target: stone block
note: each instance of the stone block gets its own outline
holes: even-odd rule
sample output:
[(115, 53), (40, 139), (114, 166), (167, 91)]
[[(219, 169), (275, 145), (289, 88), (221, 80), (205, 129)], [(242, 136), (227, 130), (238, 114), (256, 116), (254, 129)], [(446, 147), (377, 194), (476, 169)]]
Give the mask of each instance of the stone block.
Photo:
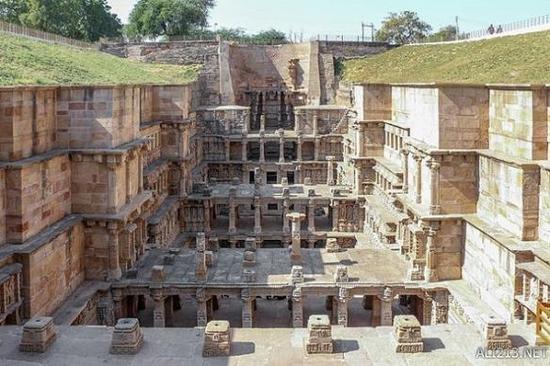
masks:
[(308, 197), (315, 197), (316, 193), (315, 189), (308, 189)]
[(140, 350), (143, 344), (144, 338), (138, 319), (130, 318), (123, 318), (118, 320), (113, 332), (110, 353), (113, 354), (126, 354), (130, 355), (137, 354)]
[(332, 338), (332, 334), (330, 320), (327, 315), (312, 315), (308, 320), (308, 335), (305, 341), (306, 354), (330, 354), (334, 352), (334, 346)]
[(303, 268), (302, 266), (293, 266), (291, 270), (290, 280), (290, 284), (292, 285), (305, 282), (304, 281), (304, 277)]
[(231, 349), (231, 339), (230, 326), (228, 321), (213, 321), (208, 323), (205, 329), (203, 352), (203, 357), (225, 357), (230, 355)]
[(242, 278), (241, 276), (243, 282), (248, 283), (255, 282), (256, 280), (256, 272), (252, 269), (243, 269), (242, 276)]
[(256, 255), (254, 251), (246, 250), (243, 255), (243, 266), (248, 267), (252, 267), (256, 265)]
[(490, 350), (505, 349), (510, 349), (512, 346), (511, 340), (508, 335), (507, 326), (506, 322), (503, 320), (493, 316), (486, 316), (483, 318), (484, 326), (484, 335), (485, 347)]
[(328, 253), (336, 253), (341, 251), (341, 249), (336, 238), (331, 238), (326, 240), (326, 249)]
[(257, 246), (256, 239), (254, 238), (247, 238), (245, 241), (245, 250), (254, 252), (257, 250)]
[(334, 274), (334, 281), (337, 282), (349, 282), (348, 272), (348, 268), (347, 267), (342, 265), (338, 265)]
[(213, 252), (211, 251), (205, 251), (205, 262), (207, 267), (213, 267), (215, 264), (215, 256)]
[(401, 315), (394, 317), (394, 333), (396, 344), (396, 353), (420, 353), (424, 350), (420, 324), (416, 317), (412, 315)]
[(151, 274), (151, 281), (154, 283), (161, 283), (165, 281), (165, 277), (164, 266), (158, 265), (154, 266), (153, 266)]
[(312, 181), (313, 180), (309, 177), (305, 177), (307, 178), (304, 178), (304, 185), (309, 186), (313, 184)]
[(283, 177), (282, 179), (281, 177), (281, 185), (284, 186), (288, 186), (289, 182), (288, 183), (288, 179), (287, 177)]
[(23, 327), (23, 333), (21, 341), (19, 345), (19, 350), (22, 352), (30, 352), (43, 353), (47, 351), (47, 350), (55, 340), (56, 336), (55, 328), (53, 322), (53, 318), (49, 317), (35, 317), (28, 321)]

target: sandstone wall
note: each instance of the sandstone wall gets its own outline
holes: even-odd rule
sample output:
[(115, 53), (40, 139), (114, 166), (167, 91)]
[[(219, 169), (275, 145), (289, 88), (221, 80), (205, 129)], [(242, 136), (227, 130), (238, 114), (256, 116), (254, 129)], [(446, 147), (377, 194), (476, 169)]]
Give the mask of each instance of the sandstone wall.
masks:
[(157, 86), (153, 88), (153, 95), (152, 99), (153, 105), (152, 119), (156, 121), (180, 121), (188, 118), (191, 111), (192, 101), (192, 85), (187, 85), (185, 86)]
[(392, 86), (386, 85), (366, 84), (368, 85), (354, 86), (354, 92), (355, 108), (358, 113), (358, 120), (392, 120)]
[(490, 125), (489, 134), (490, 150), (525, 159), (543, 160), (548, 158), (547, 93), (545, 89), (527, 89), (523, 90), (491, 89), (490, 94)]
[(461, 220), (452, 220), (442, 221), (440, 227), (434, 240), (436, 251), (435, 260), (437, 264), (437, 276), (440, 281), (448, 280), (453, 280), (460, 279), (462, 275), (463, 247), (464, 235)]
[(55, 88), (8, 88), (0, 90), (0, 161), (11, 161), (23, 159), (33, 155), (43, 153), (55, 147), (56, 140), (55, 131), (56, 127), (55, 116)]
[(515, 275), (516, 257), (513, 253), (509, 251), (479, 227), (475, 226), (468, 222), (465, 222), (465, 239), (464, 254), (463, 277), (478, 296), (502, 317), (507, 320), (511, 320), (514, 310)]
[(546, 243), (550, 243), (550, 165), (544, 164), (541, 169), (540, 174), (540, 184), (539, 207), (539, 239)]
[(83, 224), (79, 223), (68, 230), (63, 232), (44, 245), (31, 253), (19, 255), (24, 266), (23, 273), (23, 295), (25, 299), (25, 317), (32, 317), (38, 315), (51, 315), (58, 307), (84, 280), (84, 233)]
[(440, 192), (441, 214), (459, 214), (475, 213), (476, 209), (478, 194), (478, 169), (479, 165), (477, 156), (474, 154), (454, 154), (450, 155), (445, 155), (441, 157), (440, 177)]
[(12, 167), (6, 170), (6, 190), (7, 198), (6, 213), (7, 241), (14, 243), (21, 243), (71, 212), (71, 168), (69, 159), (67, 155), (61, 155), (47, 160), (39, 161)]
[(335, 59), (342, 59), (358, 57), (372, 56), (386, 51), (396, 47), (384, 42), (350, 42), (328, 41), (320, 41), (319, 43), (321, 52), (324, 53), (332, 54)]
[(488, 137), (489, 117), (489, 91), (484, 87), (440, 87), (439, 92), (439, 143), (437, 146), (442, 149), (486, 149), (489, 145)]
[(539, 171), (537, 165), (522, 165), (514, 164), (486, 156), (480, 156), (479, 181), (479, 198), (477, 208), (478, 214), (503, 229), (523, 240), (536, 240), (538, 235), (538, 213)]
[(76, 87), (74, 88), (63, 88), (58, 90), (57, 107), (58, 145), (62, 148), (79, 149), (102, 148), (113, 148), (134, 140), (139, 136), (139, 125), (134, 122), (140, 120), (140, 87)]
[(0, 246), (6, 243), (6, 205), (7, 207), (6, 200), (7, 199), (6, 192), (6, 175), (4, 169), (0, 169)]

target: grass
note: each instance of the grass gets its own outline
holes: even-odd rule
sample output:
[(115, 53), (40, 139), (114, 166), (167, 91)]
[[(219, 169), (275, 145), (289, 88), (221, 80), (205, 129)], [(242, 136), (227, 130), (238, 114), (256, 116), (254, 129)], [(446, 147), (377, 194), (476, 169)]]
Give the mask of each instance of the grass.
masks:
[(123, 84), (183, 84), (188, 83), (196, 79), (200, 65), (186, 66), (143, 63), (120, 58), (96, 50), (86, 50), (29, 39), (0, 32), (0, 86), (33, 85), (94, 85), (102, 84), (106, 85)]
[(550, 83), (550, 31), (541, 32), (470, 42), (446, 44), (405, 46), (368, 58), (354, 59), (345, 61), (342, 74), (343, 80), (360, 83), (414, 83), (419, 82), (478, 83), (482, 84), (493, 83), (522, 83), (541, 84)]

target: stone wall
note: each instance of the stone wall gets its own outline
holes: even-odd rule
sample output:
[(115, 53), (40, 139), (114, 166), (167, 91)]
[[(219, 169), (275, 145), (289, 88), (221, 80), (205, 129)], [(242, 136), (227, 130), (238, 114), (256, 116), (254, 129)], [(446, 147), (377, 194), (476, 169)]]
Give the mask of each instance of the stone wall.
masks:
[(515, 157), (526, 159), (543, 160), (548, 159), (548, 129), (547, 125), (548, 117), (547, 112), (548, 98), (546, 89), (540, 88), (527, 89), (517, 88), (515, 89), (491, 89), (490, 94), (490, 126), (489, 133), (490, 149), (502, 153)]
[(476, 212), (487, 220), (523, 240), (536, 240), (538, 235), (538, 214), (539, 170), (537, 165), (531, 164), (519, 165), (486, 156), (480, 156), (479, 181), (479, 198)]
[(396, 47), (384, 42), (349, 42), (327, 41), (320, 41), (319, 44), (321, 53), (332, 54), (335, 59), (340, 59), (371, 56), (385, 52)]
[(49, 240), (35, 250), (27, 254), (20, 254), (20, 259), (23, 264), (23, 295), (25, 299), (24, 309), (26, 317), (32, 317), (36, 315), (48, 315), (53, 313), (58, 307), (83, 281), (85, 268), (84, 257), (84, 229), (82, 224), (78, 223)]
[(542, 164), (540, 175), (539, 209), (539, 239), (546, 243), (550, 243), (550, 165), (546, 164)]
[(475, 153), (470, 154), (466, 153), (463, 154), (458, 153), (454, 154), (441, 156), (440, 179), (439, 187), (440, 191), (441, 214), (460, 214), (475, 213), (478, 196), (478, 159)]
[(354, 94), (355, 108), (358, 114), (358, 120), (392, 120), (392, 86), (387, 85), (368, 84), (354, 87)]
[(442, 281), (447, 280), (456, 280), (462, 277), (463, 267), (463, 249), (464, 235), (461, 219), (449, 219), (441, 222), (434, 240), (436, 248), (435, 262), (437, 263), (437, 278)]
[(54, 88), (20, 88), (0, 89), (0, 161), (10, 161), (23, 159), (33, 155), (43, 153), (55, 147), (56, 139), (55, 132), (56, 128), (55, 119), (55, 103), (56, 93)]
[(71, 168), (69, 159), (66, 154), (48, 159), (35, 161), (31, 159), (21, 164), (14, 164), (6, 170), (6, 193), (7, 197), (6, 214), (6, 221), (7, 241), (13, 243), (21, 243), (71, 212)]

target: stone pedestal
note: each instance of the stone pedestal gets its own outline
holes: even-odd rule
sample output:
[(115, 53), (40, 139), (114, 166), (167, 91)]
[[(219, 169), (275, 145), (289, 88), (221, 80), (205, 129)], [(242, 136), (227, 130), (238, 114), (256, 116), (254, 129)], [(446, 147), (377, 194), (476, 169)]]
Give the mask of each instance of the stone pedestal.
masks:
[(118, 320), (113, 332), (110, 353), (113, 354), (124, 354), (133, 355), (138, 353), (143, 345), (144, 337), (138, 319), (130, 318), (124, 318)]
[(508, 335), (506, 322), (503, 320), (492, 316), (488, 316), (483, 318), (484, 326), (484, 335), (485, 345), (486, 349), (492, 350), (503, 349), (510, 349), (512, 346), (511, 340)]
[(291, 220), (292, 224), (291, 232), (292, 238), (292, 243), (291, 258), (293, 262), (301, 262), (301, 222), (305, 219), (305, 215), (300, 213), (292, 213), (287, 215), (287, 218)]
[(243, 267), (254, 267), (256, 264), (256, 257), (255, 252), (250, 250), (246, 250), (243, 255)]
[(27, 322), (23, 327), (23, 333), (21, 341), (19, 345), (19, 350), (22, 352), (31, 352), (44, 353), (56, 339), (56, 334), (53, 322), (53, 318), (49, 317), (35, 317)]
[(330, 354), (334, 352), (334, 348), (331, 329), (330, 320), (327, 315), (312, 315), (308, 320), (308, 335), (305, 341), (306, 354)]
[(341, 251), (340, 247), (336, 238), (331, 238), (326, 240), (326, 249), (328, 253), (336, 253)]
[(303, 268), (302, 266), (293, 266), (291, 269), (290, 281), (288, 282), (292, 285), (294, 285), (305, 282), (304, 281), (304, 277)]
[(334, 274), (334, 281), (337, 282), (349, 282), (348, 272), (348, 268), (347, 267), (342, 265), (338, 265)]
[(423, 352), (423, 343), (420, 324), (416, 317), (411, 315), (402, 315), (394, 317), (394, 333), (396, 344), (396, 353), (418, 353)]
[(230, 325), (228, 321), (212, 321), (207, 324), (205, 331), (203, 349), (203, 357), (226, 357), (230, 355), (231, 349), (231, 342)]
[(242, 275), (241, 276), (242, 282), (248, 283), (255, 282), (256, 280), (256, 272), (252, 269), (243, 269)]

